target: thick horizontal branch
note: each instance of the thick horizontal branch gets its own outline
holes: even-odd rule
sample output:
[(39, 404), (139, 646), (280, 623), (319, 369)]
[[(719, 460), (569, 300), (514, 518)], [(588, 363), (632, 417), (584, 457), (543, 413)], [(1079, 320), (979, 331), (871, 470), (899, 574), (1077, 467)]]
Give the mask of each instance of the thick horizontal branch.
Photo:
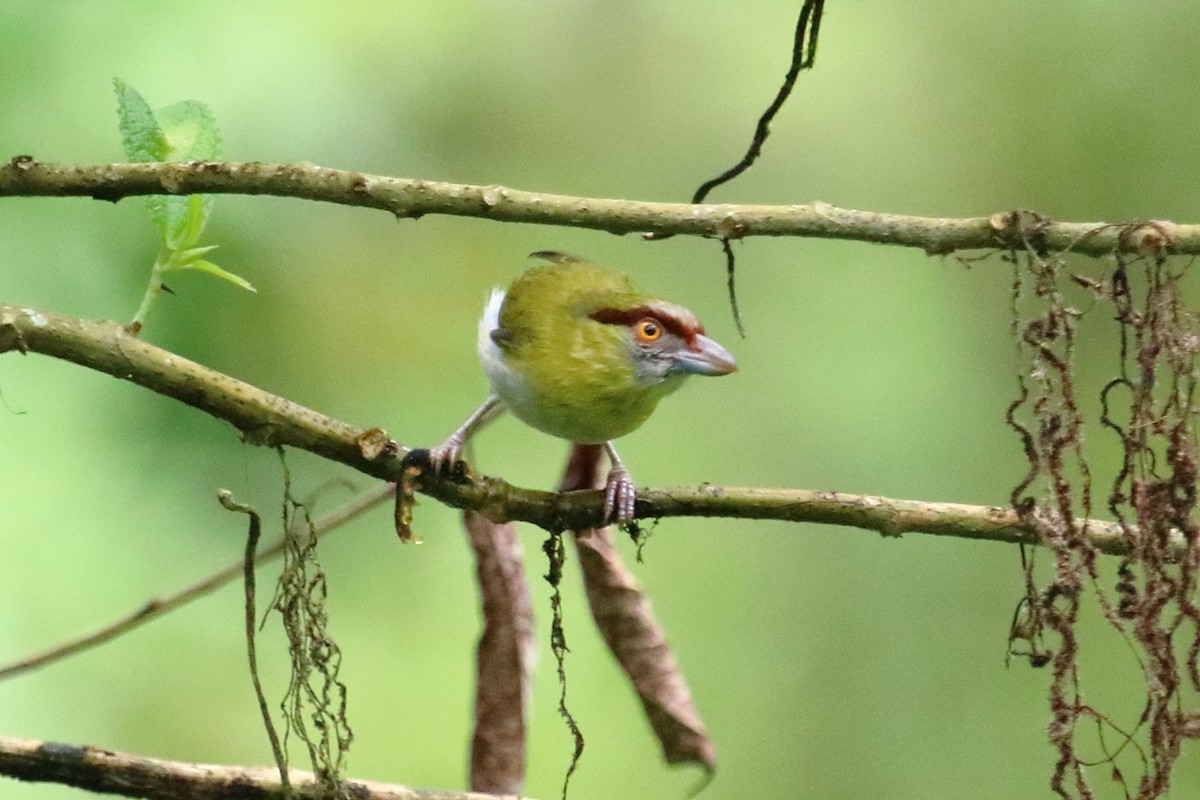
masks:
[(308, 165), (249, 162), (204, 162), (78, 165), (42, 163), (20, 155), (0, 167), (0, 196), (83, 196), (115, 201), (131, 195), (221, 193), (291, 197), (385, 210), (402, 219), (438, 214), (596, 229), (614, 233), (684, 234), (733, 239), (754, 236), (791, 236), (862, 241), (920, 248), (933, 255), (980, 249), (1035, 249), (1041, 251), (1071, 251), (1096, 257), (1119, 249), (1139, 253), (1200, 253), (1200, 225), (1134, 222), (1104, 223), (1058, 222), (1030, 212), (1002, 212), (983, 217), (933, 218), (839, 208), (818, 202), (785, 206), (669, 203), (578, 197), (518, 190), (496, 185), (480, 186), (382, 176)]
[[(93, 747), (0, 737), (0, 775), (25, 781), (58, 783), (92, 792), (155, 800), (276, 800), (283, 796), (277, 768), (206, 765), (155, 759)], [(349, 796), (361, 800), (497, 800), (504, 797), (516, 800), (515, 796), (486, 795), (476, 793), (434, 791), (349, 779), (343, 783)], [(294, 797), (298, 800), (323, 800), (328, 797), (324, 787), (308, 772), (291, 770), (289, 774)]]
[[(40, 353), (70, 361), (136, 384), (188, 404), (235, 426), (249, 443), (301, 448), (382, 480), (397, 481), (405, 468), (398, 454), (407, 448), (378, 446), (388, 438), (379, 428), (365, 429), (329, 417), (130, 336), (119, 323), (81, 320), (0, 303), (0, 354), (11, 351)], [(663, 489), (642, 489), (637, 492), (636, 512), (639, 519), (686, 516), (784, 520), (856, 527), (894, 537), (909, 532), (1016, 543), (1036, 544), (1037, 537), (1009, 508), (902, 500), (822, 491), (704, 486)], [(556, 493), (513, 487), (501, 479), (469, 474), (440, 478), (420, 477), (418, 489), (452, 507), (475, 509), (496, 522), (515, 520), (532, 523), (548, 530), (584, 530), (602, 526), (603, 493), (599, 491)], [(1115, 523), (1087, 521), (1087, 535), (1102, 553), (1126, 553), (1129, 543)]]

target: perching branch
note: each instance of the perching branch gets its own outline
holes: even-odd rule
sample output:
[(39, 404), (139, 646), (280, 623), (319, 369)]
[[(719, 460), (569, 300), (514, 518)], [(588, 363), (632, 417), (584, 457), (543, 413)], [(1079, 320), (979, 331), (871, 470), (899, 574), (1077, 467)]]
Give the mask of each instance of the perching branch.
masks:
[[(282, 796), (278, 773), (272, 768), (252, 768), (188, 763), (149, 758), (92, 747), (0, 737), (0, 775), (33, 782), (54, 782), (94, 792), (151, 800), (178, 800), (183, 797), (199, 800), (273, 800)], [(478, 793), (435, 791), (357, 780), (343, 782), (350, 796), (364, 800), (516, 800), (516, 795), (487, 795)], [(327, 797), (327, 788), (307, 772), (292, 769), (289, 776), (295, 800), (322, 800)]]
[(934, 218), (837, 208), (821, 202), (783, 206), (712, 204), (701, 205), (577, 197), (517, 190), (497, 185), (479, 186), (381, 176), (309, 165), (250, 162), (200, 162), (75, 165), (41, 163), (27, 156), (18, 156), (0, 167), (0, 196), (90, 197), (114, 202), (132, 195), (197, 193), (267, 195), (298, 198), (380, 209), (405, 219), (437, 214), (586, 228), (616, 233), (686, 234), (727, 239), (755, 236), (793, 236), (860, 241), (920, 248), (935, 256), (973, 249), (1034, 249), (1050, 252), (1069, 251), (1100, 257), (1119, 251), (1147, 254), (1170, 253), (1200, 254), (1200, 225), (1162, 221), (1109, 223), (1056, 222), (1036, 214), (1016, 211), (971, 218)]
[[(8, 351), (33, 352), (60, 358), (124, 379), (185, 403), (234, 425), (247, 443), (300, 448), (382, 480), (399, 481), (404, 467), (395, 447), (378, 446), (386, 436), (379, 428), (365, 429), (329, 417), (130, 336), (119, 323), (87, 321), (0, 303), (0, 355)], [(638, 490), (636, 509), (638, 519), (686, 516), (784, 520), (856, 527), (890, 536), (911, 532), (1014, 543), (1038, 544), (1034, 531), (1009, 508), (905, 500), (813, 490), (706, 486)], [(551, 531), (590, 529), (602, 525), (603, 493), (599, 491), (555, 493), (516, 487), (498, 478), (471, 475), (419, 479), (418, 490), (452, 507), (475, 510), (495, 521), (525, 521)], [(1111, 554), (1128, 553), (1128, 541), (1117, 524), (1092, 520), (1080, 525), (1098, 551)]]

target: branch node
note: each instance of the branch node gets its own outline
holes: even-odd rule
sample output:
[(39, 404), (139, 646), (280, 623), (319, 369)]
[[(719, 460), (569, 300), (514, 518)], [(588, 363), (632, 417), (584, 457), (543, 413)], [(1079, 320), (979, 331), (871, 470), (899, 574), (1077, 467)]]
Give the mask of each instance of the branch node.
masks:
[(382, 428), (374, 427), (365, 431), (356, 438), (359, 451), (363, 458), (369, 461), (373, 461), (383, 458), (393, 458), (399, 452), (399, 446)]

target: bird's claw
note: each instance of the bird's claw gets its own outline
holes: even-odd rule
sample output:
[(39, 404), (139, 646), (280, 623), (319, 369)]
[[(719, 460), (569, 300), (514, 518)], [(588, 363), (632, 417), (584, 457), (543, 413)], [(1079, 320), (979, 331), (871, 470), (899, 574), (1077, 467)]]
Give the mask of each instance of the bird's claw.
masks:
[(460, 461), (464, 444), (460, 436), (452, 435), (441, 444), (429, 449), (429, 465), (433, 474), (447, 474), (451, 472), (455, 464)]
[(618, 525), (623, 525), (633, 520), (635, 513), (636, 490), (630, 474), (624, 467), (616, 466), (608, 473), (605, 489), (604, 518), (606, 523), (612, 522)]

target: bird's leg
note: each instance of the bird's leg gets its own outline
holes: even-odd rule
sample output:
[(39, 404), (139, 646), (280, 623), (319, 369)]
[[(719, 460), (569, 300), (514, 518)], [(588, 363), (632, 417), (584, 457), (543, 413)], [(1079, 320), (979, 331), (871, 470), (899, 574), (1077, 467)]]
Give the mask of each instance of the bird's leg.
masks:
[(493, 394), (488, 397), (467, 419), (461, 426), (457, 429), (441, 444), (429, 450), (429, 461), (434, 473), (448, 470), (460, 460), (463, 448), (472, 434), (502, 413), (504, 406), (499, 397)]
[(636, 490), (629, 472), (618, 455), (611, 442), (606, 442), (604, 447), (611, 463), (611, 468), (608, 474), (605, 487), (604, 519), (622, 525), (631, 521), (635, 514)]

